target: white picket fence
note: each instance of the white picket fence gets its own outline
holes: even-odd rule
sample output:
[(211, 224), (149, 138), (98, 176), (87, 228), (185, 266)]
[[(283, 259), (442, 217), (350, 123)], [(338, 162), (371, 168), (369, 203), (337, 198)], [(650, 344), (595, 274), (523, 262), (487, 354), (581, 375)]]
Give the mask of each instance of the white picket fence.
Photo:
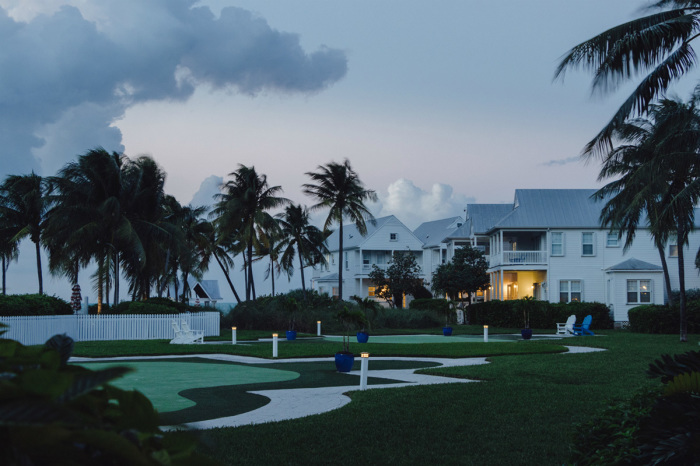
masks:
[(71, 315), (49, 316), (0, 316), (0, 321), (10, 327), (1, 338), (12, 339), (26, 345), (42, 344), (53, 335), (65, 333), (76, 341), (140, 340), (155, 339), (173, 339), (174, 335), (172, 320), (185, 320), (191, 329), (203, 331), (205, 336), (218, 336), (220, 331), (220, 314), (216, 312), (199, 312), (195, 313), (152, 315)]

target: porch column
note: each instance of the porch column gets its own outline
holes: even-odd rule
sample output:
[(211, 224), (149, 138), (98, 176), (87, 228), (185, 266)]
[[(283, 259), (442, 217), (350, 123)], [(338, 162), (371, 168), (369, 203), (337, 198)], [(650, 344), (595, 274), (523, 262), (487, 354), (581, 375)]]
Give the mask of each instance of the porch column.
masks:
[(504, 282), (503, 269), (499, 270), (499, 276), (500, 280), (499, 287), (499, 291), (501, 298), (499, 299), (504, 300), (504, 289), (503, 291), (504, 286)]

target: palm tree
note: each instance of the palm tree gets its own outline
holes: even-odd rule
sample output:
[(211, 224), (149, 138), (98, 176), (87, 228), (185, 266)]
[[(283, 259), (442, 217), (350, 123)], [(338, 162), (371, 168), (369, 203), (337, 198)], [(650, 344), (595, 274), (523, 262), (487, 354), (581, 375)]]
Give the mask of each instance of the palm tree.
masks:
[(338, 274), (339, 280), (339, 297), (342, 301), (343, 277), (343, 218), (348, 217), (356, 226), (359, 233), (364, 237), (367, 233), (367, 229), (365, 219), (369, 219), (374, 225), (375, 219), (363, 202), (368, 201), (377, 201), (376, 191), (365, 189), (357, 174), (350, 166), (350, 162), (346, 159), (342, 164), (331, 162), (324, 166), (317, 166), (317, 172), (306, 172), (313, 182), (303, 185), (303, 192), (319, 201), (310, 210), (329, 208), (329, 213), (324, 224), (324, 230), (328, 231), (335, 222), (339, 224), (339, 249)]
[(255, 252), (256, 260), (261, 260), (266, 257), (269, 257), (269, 263), (265, 270), (264, 279), (271, 278), (272, 290), (272, 296), (275, 296), (275, 276), (279, 277), (284, 269), (289, 277), (291, 271), (282, 265), (280, 261), (282, 254), (283, 243), (281, 241), (281, 233), (276, 225), (272, 231), (264, 231), (258, 227), (257, 232), (258, 241), (256, 245)]
[(241, 300), (230, 277), (230, 270), (235, 265), (232, 257), (241, 251), (241, 243), (236, 240), (237, 236), (235, 232), (227, 238), (218, 237), (219, 233), (215, 225), (210, 232), (209, 243), (209, 252), (220, 267), (225, 277), (238, 304), (240, 304)]
[(29, 175), (9, 175), (0, 186), (0, 217), (7, 232), (11, 234), (10, 241), (16, 244), (27, 236), (35, 244), (39, 294), (43, 294), (43, 283), (41, 259), (41, 241), (44, 219), (49, 206), (45, 193), (45, 181), (33, 172)]
[(229, 238), (234, 232), (245, 247), (246, 253), (245, 265), (247, 270), (246, 291), (246, 300), (255, 299), (254, 285), (252, 268), (253, 258), (253, 250), (259, 239), (256, 233), (256, 227), (267, 231), (276, 228), (276, 221), (267, 211), (287, 204), (290, 200), (277, 196), (282, 190), (280, 186), (269, 186), (265, 175), (258, 175), (254, 168), (240, 165), (237, 170), (228, 175), (234, 178), (223, 185), (223, 192), (217, 195), (218, 200), (211, 214), (215, 219), (215, 224), (221, 238)]
[[(0, 227), (0, 265), (2, 269), (2, 294), (6, 296), (6, 273), (10, 262), (17, 259), (19, 254), (18, 249), (18, 243), (13, 241), (12, 240), (12, 235), (8, 229)], [(0, 225), (6, 224), (0, 216)]]
[(581, 67), (594, 71), (593, 89), (605, 91), (615, 89), (619, 83), (632, 79), (639, 73), (648, 73), (620, 107), (612, 118), (594, 139), (587, 144), (584, 154), (598, 153), (603, 155), (612, 150), (612, 140), (615, 128), (624, 123), (628, 117), (645, 114), (652, 102), (664, 93), (668, 86), (696, 65), (695, 53), (690, 43), (700, 35), (700, 0), (658, 0), (647, 8), (654, 13), (614, 27), (572, 48), (564, 57), (557, 68), (555, 77), (562, 77), (567, 69)]
[(308, 209), (300, 205), (288, 205), (284, 211), (276, 216), (284, 239), (281, 245), (283, 250), (281, 260), (282, 268), (288, 271), (289, 275), (293, 274), (295, 256), (297, 256), (300, 270), (303, 293), (306, 297), (304, 270), (306, 266), (326, 263), (325, 256), (329, 252), (325, 244), (327, 236), (318, 228), (310, 224)]
[(700, 112), (697, 107), (700, 100), (700, 88), (697, 88), (689, 103), (664, 98), (659, 104), (649, 105), (649, 118), (641, 118), (620, 127), (614, 134), (620, 134), (623, 140), (632, 143), (611, 151), (600, 177), (622, 176), (601, 190), (600, 194), (615, 195), (606, 205), (603, 215), (615, 225), (621, 226), (627, 231), (628, 239), (633, 238), (635, 228), (642, 212), (647, 212), (652, 235), (657, 246), (664, 244), (674, 229), (677, 237), (680, 298), (680, 341), (687, 341), (687, 327), (684, 258), (683, 248), (688, 244), (689, 233), (694, 229), (694, 208), (700, 198)]

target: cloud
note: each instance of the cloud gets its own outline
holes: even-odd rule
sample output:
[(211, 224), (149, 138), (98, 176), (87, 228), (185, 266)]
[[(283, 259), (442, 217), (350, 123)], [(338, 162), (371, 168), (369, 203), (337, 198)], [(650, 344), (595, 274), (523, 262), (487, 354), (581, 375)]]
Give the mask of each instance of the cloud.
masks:
[(451, 186), (440, 183), (433, 184), (430, 191), (426, 191), (414, 185), (412, 181), (402, 178), (390, 184), (385, 193), (378, 193), (380, 201), (372, 210), (379, 216), (394, 215), (411, 229), (415, 229), (422, 222), (457, 216), (463, 216), (467, 203), (473, 203), (476, 199), (462, 195), (455, 195)]
[(198, 191), (194, 195), (190, 203), (191, 206), (197, 207), (204, 206), (209, 207), (215, 203), (214, 195), (221, 193), (219, 188), (223, 183), (223, 177), (212, 175), (202, 181), (202, 182)]
[(574, 156), (570, 158), (550, 160), (551, 161), (541, 163), (540, 165), (545, 166), (560, 166), (570, 164), (576, 162), (580, 162), (582, 157), (578, 156)]
[(79, 6), (62, 5), (57, 10), (54, 3), (30, 2), (26, 3), (3, 0), (0, 15), (0, 140), (5, 155), (0, 174), (52, 170), (95, 146), (118, 150), (121, 146), (121, 133), (113, 125), (130, 106), (150, 101), (168, 100), (185, 101), (201, 86), (253, 95), (263, 92), (310, 93), (321, 91), (343, 77), (347, 71), (347, 60), (344, 51), (324, 47), (310, 53), (302, 49), (298, 35), (275, 30), (262, 18), (240, 8), (226, 7), (217, 18), (208, 7), (196, 6), (197, 0), (111, 0), (75, 3)]

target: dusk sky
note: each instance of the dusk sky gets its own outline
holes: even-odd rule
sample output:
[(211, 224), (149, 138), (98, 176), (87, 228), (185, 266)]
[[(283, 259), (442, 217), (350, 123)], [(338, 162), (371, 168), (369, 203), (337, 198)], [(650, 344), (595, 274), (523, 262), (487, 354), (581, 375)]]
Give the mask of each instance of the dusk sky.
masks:
[[(639, 16), (640, 0), (504, 0), (379, 1), (277, 0), (73, 0), (0, 0), (0, 106), (1, 177), (31, 171), (51, 176), (67, 162), (97, 145), (132, 157), (149, 153), (168, 174), (166, 189), (183, 203), (208, 203), (218, 184), (240, 164), (252, 165), (295, 202), (312, 203), (300, 192), (307, 173), (330, 161), (349, 160), (368, 188), (376, 190), (381, 201), (372, 208), (376, 217), (394, 214), (411, 229), (421, 222), (462, 214), (467, 203), (511, 202), (515, 188), (597, 188), (597, 163), (583, 164), (579, 152), (612, 115), (630, 87), (603, 96), (590, 93), (591, 74), (581, 71), (568, 72), (565, 80), (552, 81), (559, 59), (573, 46), (614, 25)], [(19, 261), (9, 268), (9, 292), (34, 292), (36, 279), (32, 249), (24, 245)], [(66, 296), (66, 284), (45, 275), (47, 292)], [(300, 287), (298, 272), (290, 286)], [(226, 302), (231, 299), (220, 279)]]

